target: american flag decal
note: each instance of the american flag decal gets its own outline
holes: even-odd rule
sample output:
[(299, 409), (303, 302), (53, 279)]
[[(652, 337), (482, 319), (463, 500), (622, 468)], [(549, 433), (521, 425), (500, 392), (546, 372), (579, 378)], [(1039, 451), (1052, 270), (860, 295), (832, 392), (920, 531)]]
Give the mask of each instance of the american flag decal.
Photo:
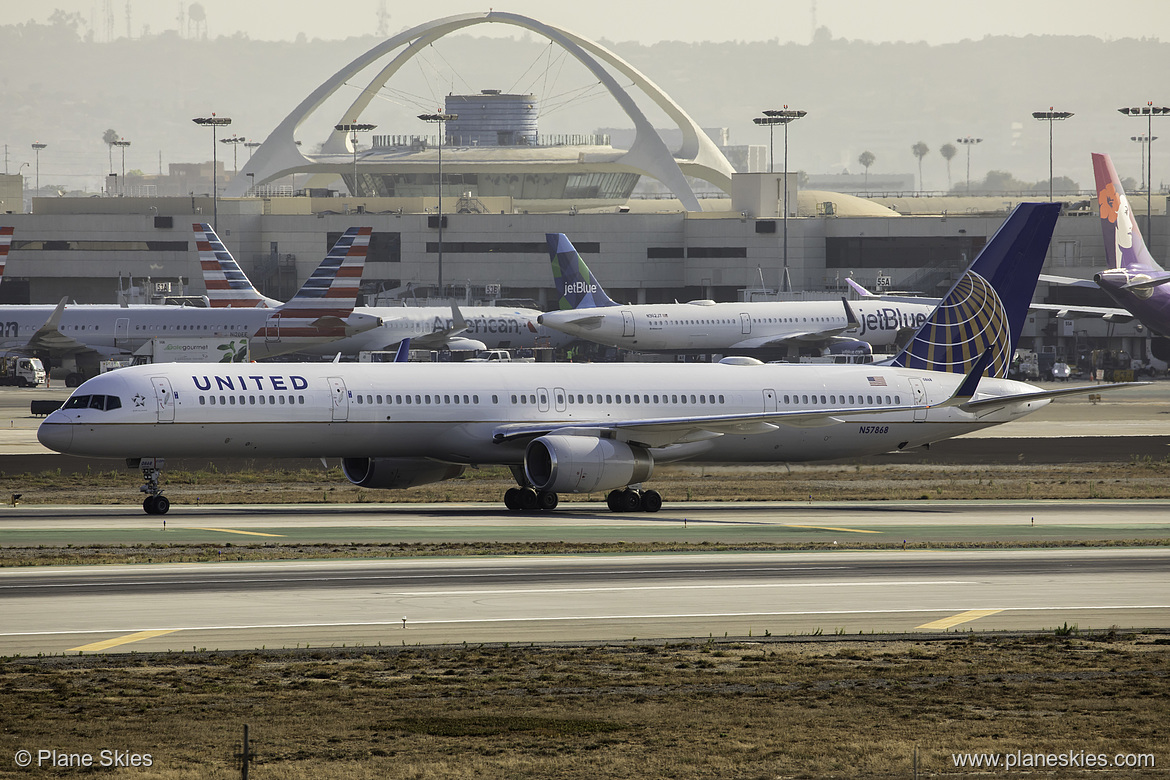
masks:
[(884, 377), (869, 376), (867, 379), (870, 386), (880, 387), (884, 387), (887, 383)]

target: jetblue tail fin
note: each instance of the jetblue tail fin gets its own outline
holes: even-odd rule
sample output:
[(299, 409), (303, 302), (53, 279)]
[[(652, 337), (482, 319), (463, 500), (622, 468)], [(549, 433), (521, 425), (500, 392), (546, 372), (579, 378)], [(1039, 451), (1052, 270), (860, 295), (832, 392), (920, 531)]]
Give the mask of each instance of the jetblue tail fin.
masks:
[(558, 308), (563, 310), (572, 309), (602, 307), (619, 305), (610, 299), (565, 234), (549, 233), (546, 237), (548, 244), (555, 285), (561, 295)]
[(1092, 159), (1108, 268), (1150, 273), (1164, 273), (1163, 269), (1155, 262), (1145, 244), (1115, 169), (1109, 156), (1105, 154), (1093, 153)]
[(987, 360), (986, 376), (1005, 377), (1027, 313), (1061, 207), (1054, 203), (1020, 203), (984, 247), (969, 268), (951, 289), (901, 353), (891, 361), (892, 365), (951, 373), (970, 374), (980, 359)]
[(194, 223), (192, 227), (195, 234), (196, 244), (208, 298), (212, 307), (278, 308), (281, 302), (262, 295), (252, 284), (210, 225), (206, 223)]
[(0, 227), (0, 278), (2, 278), (14, 233), (14, 227), (10, 226)]

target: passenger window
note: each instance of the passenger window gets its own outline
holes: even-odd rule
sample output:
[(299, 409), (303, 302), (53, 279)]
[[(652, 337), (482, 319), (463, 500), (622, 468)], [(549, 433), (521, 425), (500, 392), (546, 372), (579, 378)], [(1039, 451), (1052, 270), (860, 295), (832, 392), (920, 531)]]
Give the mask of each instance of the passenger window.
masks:
[(279, 396), (280, 402), (281, 405), (285, 404), (285, 397), (283, 396)]
[(206, 397), (205, 397), (201, 395), (199, 398), (200, 399), (199, 401), (200, 405), (206, 405)]
[(268, 398), (268, 404), (271, 405), (275, 405), (275, 397), (271, 395)]
[(220, 405), (227, 405), (227, 401), (225, 396), (221, 395), (220, 397), (219, 395), (219, 401)]
[(363, 402), (363, 398), (359, 393), (356, 397), (356, 399), (358, 404), (362, 404)]

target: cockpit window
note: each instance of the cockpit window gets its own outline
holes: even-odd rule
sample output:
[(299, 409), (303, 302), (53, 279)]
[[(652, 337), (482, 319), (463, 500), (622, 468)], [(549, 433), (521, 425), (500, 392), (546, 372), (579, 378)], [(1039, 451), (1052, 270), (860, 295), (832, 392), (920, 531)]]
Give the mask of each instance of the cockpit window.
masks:
[(94, 409), (107, 411), (121, 408), (120, 398), (116, 396), (96, 394), (94, 395), (75, 395), (69, 398), (62, 407), (65, 409)]

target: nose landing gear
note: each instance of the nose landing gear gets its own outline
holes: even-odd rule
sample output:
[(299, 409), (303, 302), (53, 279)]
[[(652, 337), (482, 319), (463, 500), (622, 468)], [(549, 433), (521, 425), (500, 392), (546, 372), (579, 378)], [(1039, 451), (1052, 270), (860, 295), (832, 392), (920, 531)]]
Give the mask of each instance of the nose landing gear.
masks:
[[(148, 514), (162, 515), (168, 513), (170, 506), (169, 498), (163, 496), (159, 482), (165, 462), (163, 458), (143, 458), (138, 460), (137, 465), (141, 470), (145, 482), (140, 488), (140, 492), (148, 494), (143, 501), (143, 509)], [(131, 459), (128, 463), (133, 468), (135, 459)]]

